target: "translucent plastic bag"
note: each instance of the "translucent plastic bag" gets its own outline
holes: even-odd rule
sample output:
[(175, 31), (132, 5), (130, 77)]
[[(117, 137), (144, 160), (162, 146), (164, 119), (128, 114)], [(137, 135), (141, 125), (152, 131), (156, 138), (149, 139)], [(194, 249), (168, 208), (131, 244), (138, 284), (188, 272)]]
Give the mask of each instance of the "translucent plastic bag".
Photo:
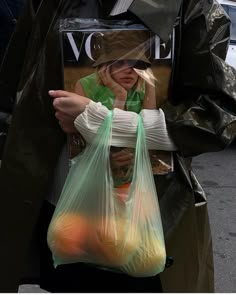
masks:
[(86, 147), (83, 153), (74, 159), (48, 230), (48, 244), (53, 254), (54, 265), (81, 262), (90, 263), (113, 270), (124, 272), (130, 275), (143, 277), (155, 275), (164, 270), (166, 259), (166, 254), (160, 212), (147, 148), (142, 120), (139, 115), (137, 135), (137, 141), (133, 171), (133, 178), (129, 187), (114, 188), (114, 183), (110, 166), (110, 143), (112, 132), (112, 110), (100, 128), (92, 144)]

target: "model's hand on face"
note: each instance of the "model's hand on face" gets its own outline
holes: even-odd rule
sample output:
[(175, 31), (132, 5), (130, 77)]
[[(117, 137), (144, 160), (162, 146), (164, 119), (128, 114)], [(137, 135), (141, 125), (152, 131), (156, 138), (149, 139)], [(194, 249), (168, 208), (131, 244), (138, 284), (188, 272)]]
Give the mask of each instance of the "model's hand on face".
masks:
[(104, 85), (110, 89), (114, 94), (117, 99), (126, 101), (127, 95), (127, 91), (112, 78), (110, 74), (110, 69), (109, 65), (104, 65), (99, 69), (98, 74)]
[(54, 98), (53, 102), (53, 106), (55, 109), (55, 115), (59, 122), (59, 124), (64, 132), (69, 133), (77, 133), (77, 131), (74, 125), (74, 121), (78, 115), (82, 113), (85, 109), (86, 105), (91, 101), (88, 98), (74, 93), (61, 90), (51, 90), (50, 92), (49, 90), (49, 95), (53, 98)]

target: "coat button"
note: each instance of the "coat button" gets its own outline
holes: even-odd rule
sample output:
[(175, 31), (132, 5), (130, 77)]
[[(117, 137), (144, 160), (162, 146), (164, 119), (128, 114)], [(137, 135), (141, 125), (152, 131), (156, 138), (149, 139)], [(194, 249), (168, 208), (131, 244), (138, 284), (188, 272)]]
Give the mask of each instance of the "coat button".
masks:
[(174, 261), (173, 257), (167, 256), (166, 258), (166, 262), (165, 267), (168, 268), (168, 267), (172, 266), (172, 265)]

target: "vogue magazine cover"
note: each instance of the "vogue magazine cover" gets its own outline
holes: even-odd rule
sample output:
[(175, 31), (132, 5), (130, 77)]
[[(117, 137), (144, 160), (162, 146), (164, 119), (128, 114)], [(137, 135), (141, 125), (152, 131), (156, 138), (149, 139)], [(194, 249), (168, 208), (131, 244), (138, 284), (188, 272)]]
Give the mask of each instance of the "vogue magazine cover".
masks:
[[(61, 42), (63, 50), (64, 74), (64, 90), (76, 93), (87, 97), (96, 102), (100, 102), (110, 110), (116, 107), (129, 111), (139, 113), (143, 109), (158, 109), (167, 100), (169, 81), (171, 72), (173, 53), (173, 44), (174, 32), (170, 37), (167, 43), (162, 42), (159, 37), (141, 25), (131, 24), (120, 21), (106, 21), (86, 19), (65, 19), (60, 22)], [(154, 174), (165, 174), (173, 171), (172, 153), (163, 151), (149, 150), (150, 158)], [(82, 136), (69, 136), (69, 149), (71, 158), (75, 156), (86, 144), (83, 140)], [(127, 167), (127, 169), (113, 169), (113, 176), (122, 182), (126, 182), (131, 176), (132, 167)], [(112, 147), (110, 152), (124, 149), (128, 152), (131, 148)]]

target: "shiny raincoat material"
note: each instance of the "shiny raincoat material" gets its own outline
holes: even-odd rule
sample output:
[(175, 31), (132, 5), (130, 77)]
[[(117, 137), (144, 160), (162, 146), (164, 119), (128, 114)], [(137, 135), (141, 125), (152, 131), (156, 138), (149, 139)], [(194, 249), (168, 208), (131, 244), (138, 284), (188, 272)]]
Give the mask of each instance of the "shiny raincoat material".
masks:
[(14, 30), (18, 17), (19, 16), (24, 3), (24, 0), (4, 0), (0, 1), (0, 64), (1, 64), (7, 45), (10, 39), (11, 35)]
[[(175, 24), (175, 56), (169, 92), (169, 101), (163, 108), (165, 113), (169, 131), (178, 149), (175, 155), (175, 171), (165, 176), (159, 176), (155, 179), (159, 198), (168, 255), (174, 256), (174, 264), (161, 274), (161, 278), (164, 292), (213, 292), (213, 273), (212, 241), (209, 225), (206, 196), (191, 169), (191, 157), (202, 153), (222, 150), (230, 144), (235, 137), (236, 131), (236, 72), (224, 62), (229, 41), (230, 21), (216, 1), (208, 0), (157, 0), (152, 2), (134, 0), (129, 9), (129, 13), (120, 17), (133, 18), (142, 22), (166, 41)], [(63, 89), (63, 81), (61, 52), (58, 33), (55, 24), (59, 17), (83, 17), (102, 18), (107, 17), (115, 1), (98, 1), (42, 0), (37, 13), (29, 0), (24, 15), (19, 22), (0, 73), (0, 105), (1, 116), (11, 112), (12, 106), (8, 103), (15, 101), (10, 127), (5, 145), (0, 173), (1, 201), (2, 213), (0, 217), (1, 236), (0, 253), (1, 262), (0, 271), (1, 277), (0, 292), (16, 292), (24, 267), (26, 257), (42, 203), (49, 188), (60, 151), (66, 139), (55, 118), (51, 98), (47, 95), (49, 89)]]
[[(3, 0), (1, 1), (0, 2), (0, 65), (2, 64), (2, 60), (3, 60), (6, 49), (7, 49), (8, 43), (14, 30), (19, 16), (24, 3), (24, 0)], [(9, 122), (9, 117), (8, 113), (3, 112), (5, 113), (0, 112), (0, 155), (2, 154), (3, 146), (6, 139), (7, 131)]]

